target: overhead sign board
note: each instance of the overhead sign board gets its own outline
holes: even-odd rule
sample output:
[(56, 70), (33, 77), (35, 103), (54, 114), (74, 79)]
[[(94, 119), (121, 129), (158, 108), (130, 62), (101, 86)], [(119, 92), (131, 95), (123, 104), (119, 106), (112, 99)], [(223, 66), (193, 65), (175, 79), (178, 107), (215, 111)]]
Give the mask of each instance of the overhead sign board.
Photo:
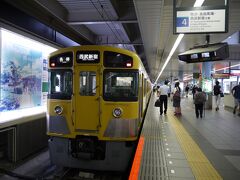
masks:
[(174, 33), (178, 34), (179, 33), (187, 34), (196, 33), (223, 33), (228, 31), (228, 19), (227, 21), (228, 14), (226, 6), (222, 6), (224, 7), (218, 7), (214, 9), (214, 7), (208, 7), (186, 8), (175, 8), (174, 15)]
[(227, 43), (218, 43), (214, 44), (209, 44), (196, 47), (193, 48), (189, 50), (178, 55), (179, 60), (183, 61), (187, 63), (194, 63), (212, 61), (218, 61), (223, 60), (229, 57), (229, 47)]
[(230, 74), (228, 73), (215, 73), (214, 75), (213, 73), (213, 78), (218, 79), (222, 79), (220, 78), (225, 79), (229, 79), (230, 78)]
[(236, 76), (240, 76), (240, 69), (231, 69), (231, 75)]

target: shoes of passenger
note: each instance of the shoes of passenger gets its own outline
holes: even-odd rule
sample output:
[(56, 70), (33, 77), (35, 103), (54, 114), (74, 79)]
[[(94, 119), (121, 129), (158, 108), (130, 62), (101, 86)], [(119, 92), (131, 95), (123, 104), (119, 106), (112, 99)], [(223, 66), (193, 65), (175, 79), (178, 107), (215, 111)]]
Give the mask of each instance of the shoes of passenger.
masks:
[(197, 115), (196, 118), (199, 118)]
[(166, 114), (166, 111), (164, 111), (164, 114)]
[(160, 113), (161, 116), (163, 113)]
[(218, 109), (220, 108), (216, 107), (216, 111), (220, 110)]
[(200, 118), (202, 118), (202, 115), (200, 115)]
[(181, 116), (183, 114), (179, 113), (176, 113), (173, 115), (177, 116)]
[(236, 109), (234, 109), (233, 112), (233, 114), (236, 114)]

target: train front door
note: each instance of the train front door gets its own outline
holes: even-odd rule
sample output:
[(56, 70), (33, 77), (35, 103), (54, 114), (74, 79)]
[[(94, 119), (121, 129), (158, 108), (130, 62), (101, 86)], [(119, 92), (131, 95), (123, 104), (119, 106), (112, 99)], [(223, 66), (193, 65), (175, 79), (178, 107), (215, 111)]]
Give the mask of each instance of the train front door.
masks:
[(99, 97), (99, 93), (100, 89), (99, 84), (99, 75), (98, 66), (90, 65), (88, 66), (79, 66), (77, 69), (75, 76), (75, 87), (76, 85), (75, 90), (76, 90), (75, 95), (76, 96), (75, 103), (75, 124), (76, 130), (89, 131), (93, 131), (97, 130), (98, 127), (100, 122), (100, 113), (99, 105), (100, 107)]

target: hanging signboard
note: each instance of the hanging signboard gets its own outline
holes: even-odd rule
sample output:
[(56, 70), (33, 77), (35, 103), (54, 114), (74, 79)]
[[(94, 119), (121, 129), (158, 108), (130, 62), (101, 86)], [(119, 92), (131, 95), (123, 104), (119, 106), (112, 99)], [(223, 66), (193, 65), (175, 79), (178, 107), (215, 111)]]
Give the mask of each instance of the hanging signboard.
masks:
[(230, 74), (228, 73), (216, 73), (212, 75), (214, 79), (229, 79), (230, 78)]
[(194, 63), (212, 61), (220, 61), (225, 59), (229, 57), (229, 47), (227, 43), (216, 43), (214, 44), (203, 45), (196, 47), (195, 47), (178, 55), (179, 60), (183, 61), (187, 63)]
[(228, 11), (227, 6), (219, 6), (215, 7), (199, 7), (185, 8), (181, 7), (179, 8), (174, 8), (174, 15), (173, 24), (174, 30), (173, 30), (175, 34), (183, 33), (184, 34), (205, 33), (223, 33), (228, 32)]
[(240, 76), (240, 69), (231, 69), (231, 75), (234, 76)]

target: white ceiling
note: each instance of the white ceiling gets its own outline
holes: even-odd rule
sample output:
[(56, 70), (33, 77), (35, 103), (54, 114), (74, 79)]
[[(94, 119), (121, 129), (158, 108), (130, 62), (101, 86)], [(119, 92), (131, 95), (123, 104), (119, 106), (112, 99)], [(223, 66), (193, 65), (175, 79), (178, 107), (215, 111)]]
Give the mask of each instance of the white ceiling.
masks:
[[(187, 50), (195, 45), (205, 44), (205, 34), (201, 34), (197, 35), (198, 34), (191, 35), (189, 34), (184, 36), (181, 42), (161, 76), (160, 79), (163, 80), (171, 76), (178, 77), (182, 70), (184, 73), (200, 72), (198, 67), (200, 63), (194, 64), (187, 64), (178, 60), (177, 56), (178, 54)], [(172, 14), (173, 8), (172, 1), (165, 1), (161, 18), (160, 35), (160, 43), (158, 49), (163, 53), (162, 58), (156, 60), (156, 67), (158, 67), (157, 72), (154, 72), (154, 75), (158, 74), (166, 59), (177, 37), (178, 36), (173, 34), (172, 26), (173, 22), (173, 12)], [(229, 3), (229, 33), (214, 34), (210, 34), (210, 43), (214, 43), (223, 41), (225, 39), (235, 32), (240, 30), (240, 21), (238, 17), (240, 17), (240, 0), (230, 0)], [(205, 0), (203, 6), (216, 5), (224, 5), (224, 1), (218, 0)], [(183, 1), (178, 1), (178, 5), (183, 6), (193, 6), (195, 1), (191, 0), (181, 0)], [(238, 57), (236, 61), (240, 63), (239, 49), (239, 45), (236, 45), (238, 50), (237, 51)], [(216, 62), (212, 63), (216, 65)]]
[[(178, 35), (173, 35), (173, 0), (50, 0), (33, 0), (31, 5), (34, 3), (38, 4), (43, 9), (75, 30), (87, 41), (82, 44), (105, 44), (117, 46), (134, 51), (139, 54), (153, 82), (161, 70), (164, 63)], [(205, 34), (197, 34), (191, 35), (189, 34), (184, 36), (176, 51), (160, 77), (161, 81), (172, 76), (177, 77), (181, 74), (191, 74), (194, 72), (199, 72), (199, 63), (191, 64), (187, 64), (176, 59), (178, 54), (187, 50), (195, 45), (205, 44)], [(229, 29), (228, 33), (210, 34), (210, 43), (220, 42), (226, 39), (234, 33), (240, 31), (240, 0), (229, 0)], [(235, 64), (240, 63), (239, 39), (230, 49), (231, 58)], [(187, 7), (192, 7), (196, 0), (176, 0), (178, 6)], [(218, 5), (224, 5), (225, 0), (205, 0), (203, 6)], [(222, 62), (214, 62), (213, 65), (222, 64)], [(12, 3), (21, 1), (10, 1)]]

